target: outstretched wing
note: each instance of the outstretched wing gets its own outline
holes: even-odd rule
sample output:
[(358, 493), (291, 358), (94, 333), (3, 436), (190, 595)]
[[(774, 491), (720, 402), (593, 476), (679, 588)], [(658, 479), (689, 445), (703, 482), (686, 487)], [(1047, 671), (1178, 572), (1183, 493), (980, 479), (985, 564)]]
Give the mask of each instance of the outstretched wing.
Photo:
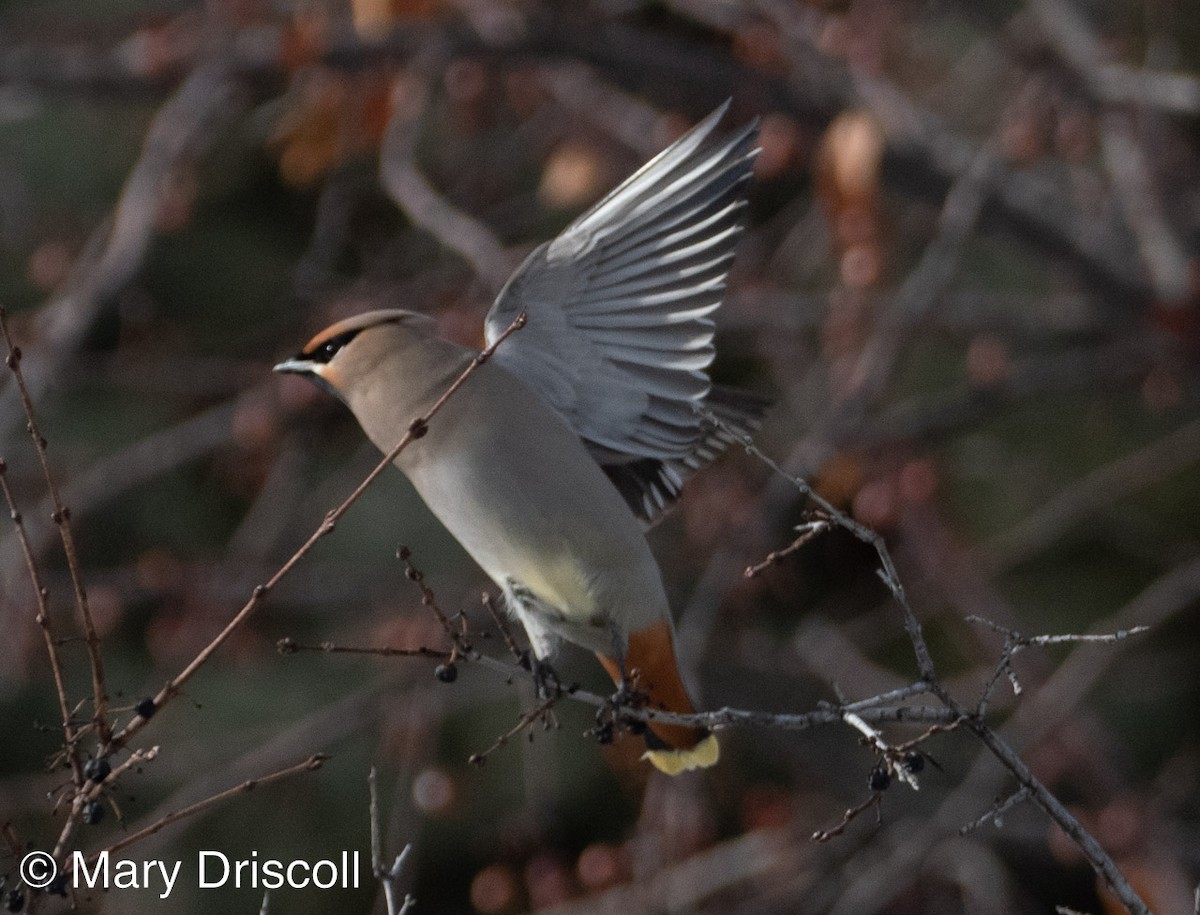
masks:
[(714, 356), (712, 313), (719, 307), (742, 224), (746, 188), (756, 150), (757, 122), (722, 140), (709, 139), (728, 106), (728, 101), (571, 224), (563, 233), (531, 254), (501, 292), (486, 319), (486, 340), (492, 342), (525, 310), (528, 324), (498, 349), (494, 358), (536, 390), (576, 431), (605, 468), (640, 466), (633, 478), (646, 479), (649, 467), (687, 467), (709, 436), (696, 410), (712, 387), (706, 371)]

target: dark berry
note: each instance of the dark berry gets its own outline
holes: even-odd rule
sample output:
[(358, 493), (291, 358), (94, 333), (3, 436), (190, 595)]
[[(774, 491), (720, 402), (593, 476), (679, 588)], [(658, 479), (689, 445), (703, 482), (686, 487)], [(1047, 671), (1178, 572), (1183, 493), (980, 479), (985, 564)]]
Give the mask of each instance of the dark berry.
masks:
[(457, 678), (458, 673), (456, 665), (452, 663), (439, 664), (435, 669), (435, 676), (440, 682), (447, 683), (453, 683)]
[(86, 804), (83, 809), (83, 821), (89, 825), (96, 825), (104, 819), (105, 809), (101, 803), (93, 801)]
[(143, 718), (148, 719), (152, 717), (156, 711), (156, 706), (153, 698), (147, 697), (140, 700), (137, 704), (135, 708), (136, 713)]
[(5, 898), (5, 907), (8, 912), (15, 913), (22, 911), (24, 907), (25, 898), (23, 893), (19, 888), (9, 891)]
[(878, 764), (871, 769), (868, 780), (868, 785), (872, 791), (883, 791), (887, 789), (891, 782), (891, 777), (885, 765)]
[(903, 760), (904, 767), (911, 773), (916, 774), (921, 772), (925, 767), (925, 756), (917, 751), (913, 751), (906, 754)]
[(111, 766), (106, 757), (100, 757), (88, 760), (84, 767), (84, 774), (91, 781), (98, 784), (104, 781), (111, 772)]

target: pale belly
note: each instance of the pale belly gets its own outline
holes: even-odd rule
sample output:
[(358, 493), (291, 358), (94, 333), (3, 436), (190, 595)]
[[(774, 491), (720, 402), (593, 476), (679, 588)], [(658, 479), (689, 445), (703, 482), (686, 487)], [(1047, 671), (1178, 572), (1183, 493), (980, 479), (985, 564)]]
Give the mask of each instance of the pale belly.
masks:
[[(603, 654), (623, 653), (626, 634), (668, 616), (661, 576), (640, 526), (609, 480), (573, 437), (569, 446), (538, 423), (539, 437), (523, 428), (522, 418), (482, 425), (466, 410), (447, 410), (440, 432), (431, 425), (427, 441), (416, 442), (408, 459), (399, 461), (425, 502), (494, 582), (506, 591), (513, 610), (522, 618), (537, 649), (540, 629)], [(472, 435), (450, 434), (449, 421), (474, 423)], [(534, 600), (519, 599), (526, 591)]]

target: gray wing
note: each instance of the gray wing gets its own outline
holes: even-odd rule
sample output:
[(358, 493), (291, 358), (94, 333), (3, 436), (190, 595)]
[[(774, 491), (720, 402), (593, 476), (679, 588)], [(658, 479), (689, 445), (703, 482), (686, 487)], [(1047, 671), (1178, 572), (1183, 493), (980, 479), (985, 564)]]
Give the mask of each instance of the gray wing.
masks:
[(709, 436), (696, 411), (712, 387), (706, 371), (714, 356), (712, 313), (720, 306), (739, 234), (758, 130), (756, 121), (727, 138), (708, 142), (728, 106), (728, 101), (591, 208), (552, 241), (537, 248), (507, 283), (486, 318), (487, 342), (492, 343), (524, 309), (528, 324), (499, 347), (494, 358), (536, 390), (574, 428), (604, 468), (640, 467), (621, 476), (653, 483), (662, 468), (671, 468), (671, 491), (639, 513), (650, 521), (677, 492), (684, 473)]

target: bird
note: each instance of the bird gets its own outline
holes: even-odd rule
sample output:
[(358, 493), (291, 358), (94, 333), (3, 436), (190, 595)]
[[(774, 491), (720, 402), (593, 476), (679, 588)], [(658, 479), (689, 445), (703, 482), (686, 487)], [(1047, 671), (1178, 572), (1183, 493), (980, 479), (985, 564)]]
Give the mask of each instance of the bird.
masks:
[[(690, 715), (696, 710), (677, 658), (674, 627), (661, 572), (644, 535), (678, 499), (685, 480), (759, 423), (768, 401), (756, 394), (713, 385), (707, 371), (715, 355), (713, 314), (722, 303), (736, 242), (742, 233), (758, 134), (757, 119), (721, 138), (716, 129), (730, 105), (725, 102), (546, 243), (533, 250), (502, 288), (485, 319), (484, 340), (494, 345), (521, 314), (526, 323), (502, 341), (395, 462), (434, 514), (500, 589), (508, 611), (524, 626), (537, 664), (548, 664), (563, 640), (593, 651), (622, 694), (632, 694), (653, 709)], [(371, 441), (386, 454), (478, 355), (478, 351), (438, 337), (435, 319), (417, 311), (389, 308), (357, 314), (324, 329), (274, 371), (306, 376), (347, 405)], [(646, 761), (671, 776), (718, 762), (718, 738), (709, 729), (651, 720), (643, 732)]]

